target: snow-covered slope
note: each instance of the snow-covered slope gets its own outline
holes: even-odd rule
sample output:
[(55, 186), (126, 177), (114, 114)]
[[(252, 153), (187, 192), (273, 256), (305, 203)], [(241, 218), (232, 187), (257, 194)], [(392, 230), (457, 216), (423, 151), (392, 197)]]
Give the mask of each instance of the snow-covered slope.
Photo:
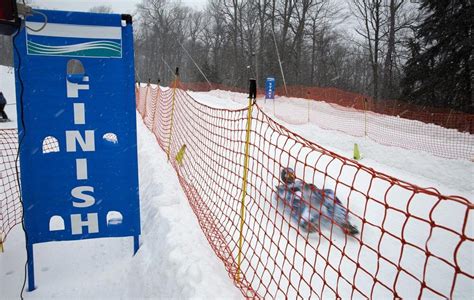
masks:
[[(53, 242), (34, 245), (37, 290), (24, 293), (25, 299), (189, 299), (241, 298), (241, 292), (234, 287), (224, 267), (209, 246), (180, 186), (174, 171), (168, 163), (166, 156), (159, 147), (155, 138), (143, 124), (141, 117), (137, 114), (141, 219), (142, 232), (140, 251), (133, 257), (133, 238), (99, 239), (69, 242)], [(26, 256), (24, 235), (20, 225), (14, 227), (7, 237), (4, 253), (0, 253), (0, 299), (19, 299), (24, 277), (24, 267)], [(0, 66), (0, 87), (10, 103), (15, 103), (14, 79), (10, 69)], [(7, 113), (14, 122), (0, 123), (0, 128), (16, 127), (15, 105), (9, 105)]]
[[(325, 148), (346, 157), (353, 157), (354, 142), (358, 144), (363, 155), (361, 163), (378, 171), (422, 187), (433, 187), (439, 190), (441, 194), (462, 196), (468, 199), (474, 199), (474, 163), (467, 160), (448, 159), (432, 155), (424, 151), (410, 150), (397, 147), (384, 146), (364, 137), (355, 137), (338, 131), (322, 129), (311, 122), (307, 123), (307, 115), (305, 110), (307, 106), (307, 100), (294, 98), (277, 97), (274, 103), (269, 100), (258, 99), (257, 103), (269, 114), (289, 129)], [(248, 102), (246, 94), (216, 90), (209, 92), (188, 92), (198, 101), (216, 107), (235, 109), (243, 107)], [(284, 121), (293, 120), (291, 124)]]
[[(133, 257), (133, 238), (99, 239), (73, 242), (47, 243), (35, 245), (36, 281), (38, 289), (30, 293), (25, 293), (25, 299), (155, 299), (164, 298), (181, 299), (200, 298), (204, 299), (227, 298), (241, 298), (240, 291), (234, 287), (223, 266), (208, 245), (175, 175), (174, 171), (168, 163), (166, 156), (158, 146), (154, 137), (143, 124), (138, 114), (138, 133), (141, 217), (142, 223), (141, 248)], [(21, 226), (16, 226), (9, 234), (5, 247), (5, 253), (0, 254), (0, 299), (17, 299), (23, 282), (25, 258), (24, 239)]]
[[(211, 250), (182, 191), (174, 171), (168, 164), (166, 156), (158, 146), (155, 138), (142, 123), (141, 118), (137, 114), (142, 232), (141, 247), (136, 256), (132, 256), (133, 248), (132, 238), (84, 240), (84, 241), (40, 244), (35, 246), (36, 272), (36, 282), (38, 289), (31, 293), (24, 293), (25, 299), (124, 299), (165, 298), (181, 299), (196, 298), (242, 298), (240, 291), (234, 287), (223, 265)], [(351, 157), (354, 142), (358, 142), (365, 156), (362, 163), (385, 173), (423, 187), (435, 187), (442, 193), (462, 196), (473, 200), (474, 184), (474, 164), (468, 161), (444, 159), (423, 152), (383, 146), (371, 141), (320, 128), (312, 124), (293, 125), (282, 122), (288, 128), (332, 151)], [(10, 232), (5, 245), (5, 253), (0, 254), (0, 299), (18, 299), (23, 281), (25, 257), (24, 240), (20, 225)], [(221, 91), (214, 91), (207, 93), (190, 93), (199, 101), (215, 107), (240, 108), (246, 103), (246, 95)], [(15, 103), (13, 75), (8, 68), (0, 67), (0, 88), (5, 94), (9, 103)], [(295, 113), (288, 101), (276, 101), (278, 115)], [(0, 124), (0, 128), (16, 126), (16, 115), (14, 105), (8, 105), (7, 112), (15, 122)], [(304, 120), (307, 115), (293, 117)]]

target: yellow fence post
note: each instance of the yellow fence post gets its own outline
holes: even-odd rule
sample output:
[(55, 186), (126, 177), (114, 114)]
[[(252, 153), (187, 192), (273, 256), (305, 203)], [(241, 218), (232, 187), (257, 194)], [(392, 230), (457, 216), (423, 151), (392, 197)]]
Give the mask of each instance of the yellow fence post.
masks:
[(173, 84), (172, 104), (171, 116), (170, 125), (170, 130), (169, 141), (167, 150), (167, 154), (168, 162), (170, 159), (170, 154), (172, 138), (173, 126), (174, 119), (175, 101), (176, 93), (179, 77), (179, 68), (176, 68), (174, 86)]
[(255, 79), (250, 79), (250, 89), (248, 107), (247, 113), (246, 132), (245, 148), (244, 157), (244, 168), (243, 173), (242, 194), (241, 200), (240, 219), (240, 229), (239, 246), (237, 267), (236, 280), (238, 282), (240, 282), (241, 276), (240, 277), (242, 256), (243, 236), (243, 231), (245, 216), (245, 198), (247, 194), (247, 180), (248, 172), (249, 152), (250, 138), (252, 115), (253, 105), (256, 98), (256, 83)]

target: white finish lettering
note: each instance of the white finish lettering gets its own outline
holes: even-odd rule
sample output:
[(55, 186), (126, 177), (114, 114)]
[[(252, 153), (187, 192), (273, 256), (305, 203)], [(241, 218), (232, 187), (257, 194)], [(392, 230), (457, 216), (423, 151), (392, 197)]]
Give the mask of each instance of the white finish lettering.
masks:
[(93, 193), (94, 192), (94, 188), (90, 186), (79, 186), (74, 188), (71, 190), (71, 194), (74, 198), (84, 201), (82, 202), (77, 202), (73, 199), (73, 206), (79, 208), (86, 208), (91, 206), (95, 204), (95, 199), (92, 195), (86, 194), (85, 193), (85, 192), (89, 192)]
[(66, 131), (66, 151), (69, 152), (76, 152), (76, 141), (78, 142), (83, 152), (84, 151), (95, 151), (95, 144), (94, 131), (92, 130), (86, 130), (85, 133), (85, 142), (79, 131), (75, 130), (70, 130), (72, 131)]
[(87, 159), (76, 159), (76, 176), (77, 180), (84, 180), (88, 179), (88, 178)]
[(85, 104), (83, 103), (75, 103), (73, 104), (74, 114), (74, 124), (77, 125), (84, 125), (85, 123)]
[[(79, 97), (78, 92), (80, 90), (89, 90), (89, 84), (83, 84), (73, 83), (69, 81), (66, 78), (67, 93), (67, 97), (70, 98), (77, 98)], [(85, 76), (83, 79), (84, 82), (88, 82), (89, 80), (88, 76)]]
[[(66, 152), (73, 152), (80, 151), (87, 152), (91, 152), (95, 151), (95, 130), (65, 130), (66, 140)], [(90, 213), (84, 214), (80, 213), (70, 214), (71, 226), (71, 231), (72, 235), (80, 235), (84, 232), (91, 234), (99, 232), (98, 213)], [(72, 202), (72, 206), (77, 209), (91, 209), (96, 203), (93, 186), (78, 186), (71, 189)], [(82, 76), (75, 74), (74, 76), (75, 82), (70, 82), (66, 77), (67, 98), (79, 98), (79, 90), (89, 90), (89, 76)], [(86, 119), (85, 103), (72, 103), (73, 107), (73, 117), (74, 125), (86, 125)], [(76, 180), (88, 180), (88, 162), (86, 158), (75, 158), (76, 168)], [(49, 230), (57, 230), (55, 227)]]
[(90, 234), (99, 232), (98, 219), (98, 214), (96, 213), (88, 213), (87, 216), (87, 220), (83, 221), (81, 215), (79, 214), (72, 214), (71, 217), (71, 230), (73, 235), (82, 234), (83, 232), (82, 228), (87, 226), (88, 230), (89, 235)]

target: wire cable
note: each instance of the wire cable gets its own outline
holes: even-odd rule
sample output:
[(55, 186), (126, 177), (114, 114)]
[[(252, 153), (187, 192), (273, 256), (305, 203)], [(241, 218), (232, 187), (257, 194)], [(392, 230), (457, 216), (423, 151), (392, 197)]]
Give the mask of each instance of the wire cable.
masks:
[(285, 95), (288, 96), (288, 94), (286, 82), (283, 69), (281, 60), (280, 56), (276, 39), (274, 30), (272, 28), (272, 33), (275, 47), (279, 64), (280, 69), (284, 85), (285, 91)]
[(20, 84), (20, 94), (19, 98), (20, 108), (20, 123), (22, 127), (22, 131), (18, 133), (19, 135), (19, 141), (17, 153), (15, 161), (15, 167), (18, 186), (19, 192), (19, 198), (22, 208), (22, 215), (21, 220), (22, 228), (24, 232), (25, 236), (25, 248), (27, 255), (27, 259), (25, 263), (25, 269), (23, 282), (22, 287), (20, 294), (20, 299), (24, 300), (23, 294), (26, 284), (27, 277), (28, 257), (28, 236), (25, 224), (24, 214), (25, 210), (24, 201), (23, 202), (21, 183), (20, 178), (20, 174), (18, 166), (21, 147), (26, 133), (26, 128), (24, 118), (24, 84), (21, 75), (21, 57), (18, 49), (16, 45), (16, 39), (20, 32), (20, 28), (13, 37), (13, 47), (18, 59), (18, 68), (14, 68), (18, 75), (18, 80)]
[(170, 66), (166, 61), (166, 59), (165, 61), (162, 55), (161, 58), (161, 59), (165, 64), (170, 72), (174, 75), (175, 73)]
[(43, 24), (39, 29), (35, 29), (30, 27), (26, 25), (26, 21), (25, 23), (25, 27), (30, 30), (34, 32), (39, 32), (45, 28), (48, 23), (48, 19), (47, 15), (39, 11), (33, 10), (34, 9), (30, 10), (34, 13), (42, 15), (45, 19), (44, 23)]
[(210, 82), (204, 73), (196, 62), (190, 54), (178, 39), (177, 41), (178, 43), (182, 48), (188, 56), (192, 61), (196, 67), (203, 76), (209, 85), (212, 90), (212, 86)]
[[(25, 18), (25, 27), (29, 30), (35, 32), (39, 32), (45, 28), (48, 22), (48, 18), (47, 15), (39, 11), (33, 10), (30, 6), (26, 5), (25, 1), (23, 0), (22, 4), (18, 4), (18, 13), (19, 15), (23, 15)], [(32, 28), (27, 25), (26, 24), (26, 16), (31, 15), (33, 14), (39, 14), (43, 16), (44, 18), (44, 22), (40, 28), (36, 29)]]

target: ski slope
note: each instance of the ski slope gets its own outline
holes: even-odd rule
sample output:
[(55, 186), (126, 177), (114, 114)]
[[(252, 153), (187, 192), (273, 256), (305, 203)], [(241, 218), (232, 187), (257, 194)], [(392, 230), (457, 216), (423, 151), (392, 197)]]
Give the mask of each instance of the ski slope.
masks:
[[(25, 299), (154, 299), (158, 298), (177, 299), (214, 299), (222, 297), (230, 299), (241, 299), (240, 291), (235, 288), (223, 266), (209, 247), (202, 233), (172, 168), (167, 162), (166, 156), (158, 146), (153, 135), (145, 128), (137, 114), (138, 127), (139, 170), (142, 230), (140, 251), (133, 257), (133, 238), (101, 239), (87, 240), (75, 242), (54, 242), (35, 245), (36, 284), (38, 289), (30, 293), (24, 293)], [(16, 226), (10, 233), (5, 244), (5, 253), (0, 254), (0, 299), (18, 299), (23, 280), (26, 256), (23, 233), (20, 226)]]
[[(137, 115), (141, 220), (142, 224), (141, 247), (137, 254), (133, 256), (133, 238), (98, 239), (70, 242), (53, 242), (34, 245), (37, 290), (22, 294), (27, 299), (154, 299), (158, 298), (175, 299), (214, 299), (218, 298), (241, 299), (241, 293), (234, 286), (223, 266), (210, 248), (182, 191), (174, 171), (168, 163), (166, 156), (158, 146), (154, 137), (143, 124), (141, 117)], [(24, 277), (24, 266), (26, 259), (25, 243), (21, 225), (14, 227), (7, 237), (4, 253), (0, 253), (0, 299), (19, 299)], [(14, 78), (8, 68), (0, 66), (0, 88), (4, 93), (9, 103), (15, 103)], [(16, 128), (16, 113), (11, 104), (6, 113), (14, 122), (0, 123), (0, 128)]]
[[(287, 128), (309, 140), (329, 150), (346, 157), (352, 157), (354, 143), (358, 143), (363, 156), (361, 163), (376, 170), (386, 174), (422, 187), (433, 187), (439, 190), (441, 194), (462, 196), (468, 199), (473, 199), (474, 191), (474, 162), (460, 159), (448, 159), (435, 156), (423, 151), (409, 150), (397, 147), (384, 146), (363, 137), (355, 137), (338, 131), (321, 129), (310, 120), (309, 123), (306, 111), (309, 102), (305, 99), (282, 97), (277, 96), (274, 104), (271, 100), (257, 99), (257, 103), (262, 107), (265, 112)], [(233, 109), (241, 108), (247, 105), (247, 94), (216, 90), (209, 92), (188, 92), (195, 99), (210, 106)], [(326, 103), (320, 102), (316, 105), (328, 107)], [(420, 122), (407, 120), (407, 122)]]
[[(465, 207), (453, 201), (439, 201), (438, 196), (416, 192), (399, 184), (391, 184), (382, 177), (373, 181), (372, 171), (349, 162), (345, 163), (324, 151), (312, 150), (288, 136), (288, 132), (278, 127), (255, 108), (251, 131), (249, 172), (248, 203), (245, 216), (243, 253), (247, 253), (242, 265), (246, 278), (252, 278), (252, 287), (261, 295), (272, 297), (307, 297), (321, 295), (331, 298), (334, 294), (321, 293), (324, 285), (340, 295), (351, 295), (353, 281), (363, 294), (384, 298), (392, 296), (388, 289), (373, 289), (375, 276), (388, 287), (393, 287), (401, 297), (417, 298), (421, 290), (420, 282), (425, 282), (443, 295), (451, 295), (452, 272), (442, 261), (432, 258), (424, 258), (426, 250), (456, 266), (468, 274), (472, 274), (472, 242), (459, 243), (459, 236), (442, 231), (442, 225), (460, 233), (464, 220)], [(245, 126), (245, 116), (241, 110), (229, 111), (212, 109), (205, 105), (237, 109), (240, 105), (203, 93), (199, 105), (178, 91), (175, 104), (175, 116), (173, 142), (176, 152), (180, 145), (187, 144), (186, 160), (179, 169), (186, 189), (196, 189), (200, 197), (190, 199), (192, 203), (205, 206), (214, 213), (201, 215), (203, 220), (209, 215), (218, 220), (218, 225), (232, 253), (224, 252), (219, 255), (237, 257), (239, 251), (235, 246), (239, 238), (237, 229), (239, 204), (239, 175), (242, 171), (244, 131), (235, 131)], [(361, 226), (362, 218), (371, 225), (364, 224), (364, 234), (356, 240), (347, 240), (327, 226), (320, 234), (307, 237), (275, 209), (271, 199), (273, 186), (278, 183), (278, 174), (281, 166), (295, 166), (297, 177), (327, 188), (337, 188), (337, 194), (344, 205), (349, 207), (352, 214), (360, 217), (354, 225)], [(169, 90), (151, 92), (142, 85), (139, 102), (140, 112), (147, 112), (145, 120), (151, 120), (153, 115), (152, 95), (162, 95), (156, 106), (165, 111), (171, 107), (171, 94)], [(160, 116), (158, 126), (153, 129), (165, 149), (169, 140), (166, 127), (170, 117), (169, 113)], [(458, 298), (471, 294), (470, 280), (458, 279), (452, 294)], [(410, 272), (412, 278), (397, 275), (396, 265)], [(353, 271), (358, 269), (354, 262), (359, 262), (368, 273)], [(340, 285), (339, 270), (347, 281)], [(377, 252), (392, 265), (377, 259)], [(472, 227), (472, 218), (467, 218), (467, 229)], [(432, 229), (427, 219), (440, 227)], [(303, 266), (305, 261), (310, 262), (308, 270)], [(321, 274), (325, 281), (315, 279)], [(144, 97), (149, 105), (145, 108)], [(471, 236), (471, 232), (466, 230), (466, 235)], [(199, 92), (193, 96), (199, 98)], [(240, 95), (245, 102), (245, 95)]]
[[(352, 287), (339, 280), (338, 270), (348, 278), (354, 278), (358, 288), (366, 295), (371, 295), (372, 278), (368, 273), (353, 275), (356, 267), (347, 257), (358, 262), (388, 286), (396, 286), (400, 297), (416, 298), (420, 290), (419, 283), (407, 277), (397, 278), (395, 269), (377, 259), (376, 250), (392, 262), (399, 262), (402, 267), (445, 295), (450, 295), (452, 273), (440, 260), (424, 258), (423, 252), (403, 245), (399, 239), (387, 237), (380, 229), (384, 229), (395, 237), (403, 238), (421, 249), (428, 249), (448, 261), (458, 261), (461, 269), (472, 275), (473, 264), (472, 255), (472, 243), (463, 243), (457, 252), (453, 250), (460, 240), (454, 235), (435, 229), (431, 232), (428, 222), (420, 222), (410, 218), (406, 224), (405, 211), (410, 214), (460, 232), (463, 224), (463, 211), (459, 205), (448, 201), (437, 203), (436, 197), (416, 194), (400, 186), (392, 186), (383, 180), (371, 181), (371, 174), (350, 164), (346, 165), (328, 155), (316, 153), (306, 156), (309, 149), (282, 136), (268, 129), (269, 125), (254, 115), (251, 132), (261, 133), (251, 136), (251, 147), (257, 144), (260, 151), (250, 150), (252, 156), (249, 169), (255, 176), (251, 178), (252, 186), (265, 187), (257, 192), (250, 188), (248, 193), (251, 199), (245, 223), (249, 224), (249, 230), (245, 229), (246, 235), (243, 252), (256, 253), (257, 260), (246, 261), (243, 267), (248, 278), (253, 278), (252, 270), (257, 270), (260, 277), (268, 269), (273, 275), (263, 278), (261, 294), (267, 291), (274, 297), (295, 297), (300, 294), (304, 298), (312, 296), (311, 288), (317, 289), (323, 285), (313, 274), (311, 269), (302, 270), (303, 261), (320, 262), (315, 268), (320, 271), (324, 269), (324, 277), (333, 290), (337, 290), (340, 295), (351, 296)], [(297, 232), (272, 206), (271, 199), (271, 189), (264, 188), (274, 186), (278, 170), (274, 165), (295, 166), (295, 159), (301, 163), (296, 166), (296, 173), (300, 178), (326, 188), (337, 188), (337, 193), (344, 205), (349, 207), (354, 215), (362, 216), (375, 226), (364, 226), (363, 247), (355, 240), (346, 240), (340, 234), (331, 235), (329, 225), (323, 234), (306, 237)], [(382, 162), (391, 162), (384, 156), (393, 153), (395, 160), (418, 164), (429, 166), (440, 163), (456, 167), (459, 178), (472, 177), (472, 163), (445, 159), (430, 161), (428, 154), (382, 146), (371, 143), (378, 153), (384, 154), (379, 157)], [(471, 182), (466, 181), (467, 188), (448, 180), (446, 186), (430, 178), (437, 178), (430, 173), (407, 174), (393, 169), (388, 171), (379, 162), (376, 170), (425, 188), (434, 187), (445, 193), (449, 190), (458, 195), (464, 191), (466, 199), (471, 199)], [(190, 93), (203, 104), (225, 108), (242, 108), (246, 101), (246, 95), (215, 91), (210, 93)], [(229, 117), (228, 124), (220, 120), (220, 128), (215, 129), (214, 136), (205, 142), (212, 145), (213, 153), (229, 157), (236, 149), (232, 150), (232, 138), (220, 140), (226, 134), (221, 128), (228, 128), (234, 121)], [(320, 130), (312, 137), (314, 125), (309, 124), (309, 131), (301, 125), (286, 125), (293, 130), (325, 147), (329, 147), (317, 141), (322, 139), (329, 141), (334, 138), (334, 132)], [(472, 287), (469, 280), (459, 279), (452, 295), (462, 298), (472, 294)], [(232, 172), (226, 173), (226, 169), (234, 169), (238, 166), (227, 164), (225, 169), (205, 170), (214, 173), (208, 176), (218, 181), (222, 178), (232, 178)], [(318, 165), (318, 170), (323, 170), (331, 178), (339, 178), (337, 183), (320, 173), (312, 173), (312, 168), (303, 169), (302, 161), (311, 166)], [(296, 119), (293, 108), (287, 99), (280, 99), (286, 107), (280, 112)], [(375, 288), (373, 296), (384, 298), (392, 296), (387, 290)], [(337, 143), (346, 143), (353, 138), (340, 134)], [(219, 206), (219, 199), (209, 199), (209, 206)], [(273, 285), (276, 279), (286, 294)], [(215, 195), (223, 195), (220, 187), (216, 187)], [(342, 153), (336, 143), (331, 150)], [(466, 226), (471, 229), (473, 220), (469, 218)], [(446, 170), (440, 170), (437, 174), (445, 176)], [(352, 192), (351, 186), (364, 193)], [(231, 205), (230, 210), (237, 211), (238, 207)], [(392, 209), (384, 210), (384, 202)], [(272, 247), (278, 240), (278, 248)], [(348, 154), (342, 154), (351, 157), (351, 148)], [(271, 257), (267, 260), (264, 253)], [(232, 199), (239, 196), (234, 193)], [(364, 195), (371, 195), (367, 200)], [(277, 99), (276, 106), (281, 104)], [(181, 139), (177, 144), (185, 142)]]
[[(223, 266), (212, 251), (202, 233), (177, 180), (174, 171), (168, 163), (166, 156), (158, 146), (155, 138), (143, 124), (141, 117), (137, 114), (141, 211), (142, 226), (141, 247), (136, 256), (132, 258), (132, 238), (87, 240), (74, 242), (36, 244), (36, 281), (38, 289), (31, 293), (24, 293), (26, 299), (86, 299), (129, 299), (162, 298), (184, 299), (193, 298), (242, 298), (240, 291), (235, 288)], [(289, 100), (281, 98), (276, 101), (277, 117), (289, 115), (299, 126), (281, 122), (288, 128), (332, 151), (350, 157), (354, 142), (358, 142), (365, 156), (362, 163), (384, 173), (424, 187), (434, 187), (444, 194), (451, 194), (473, 199), (473, 163), (468, 161), (443, 159), (422, 152), (378, 145), (374, 142), (319, 128), (305, 121), (307, 117), (295, 115)], [(5, 253), (0, 254), (0, 287), (2, 299), (17, 299), (23, 282), (25, 255), (21, 226), (16, 226), (7, 238)], [(189, 93), (198, 101), (214, 107), (241, 108), (246, 104), (246, 95), (221, 91), (212, 91), (208, 93)], [(15, 102), (12, 73), (0, 66), (0, 87), (10, 104)], [(466, 288), (459, 297), (473, 295), (473, 288), (466, 281)], [(16, 122), (15, 107), (11, 105), (7, 107), (8, 116)], [(373, 254), (362, 252), (363, 260), (368, 264), (373, 263)], [(472, 269), (472, 256), (468, 252), (463, 255), (467, 260), (466, 264)], [(15, 126), (17, 123), (0, 123), (0, 128)], [(296, 234), (288, 229), (291, 239), (297, 239)], [(269, 112), (273, 110), (271, 106), (265, 109)], [(312, 236), (310, 242), (318, 242)]]

